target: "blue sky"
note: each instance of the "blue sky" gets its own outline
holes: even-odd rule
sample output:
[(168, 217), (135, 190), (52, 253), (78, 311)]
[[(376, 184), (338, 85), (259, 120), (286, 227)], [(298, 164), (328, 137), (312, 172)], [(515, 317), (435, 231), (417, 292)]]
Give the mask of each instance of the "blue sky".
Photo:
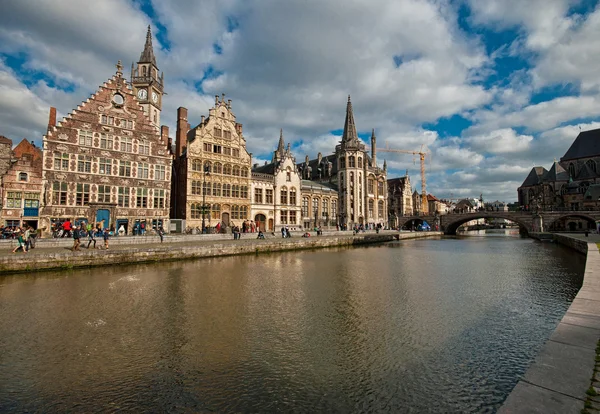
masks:
[[(218, 0), (164, 2), (151, 0), (104, 0), (100, 2), (23, 0), (9, 5), (0, 18), (0, 133), (16, 141), (26, 137), (40, 144), (47, 122), (48, 107), (55, 106), (63, 117), (115, 72), (115, 61), (122, 60), (126, 68), (140, 56), (148, 23), (152, 28), (158, 65), (165, 73), (166, 91), (162, 119), (174, 131), (177, 106), (188, 107), (190, 122), (194, 125), (213, 103), (215, 94), (225, 93), (243, 127), (248, 146), (257, 163), (269, 159), (282, 129), (298, 160), (332, 152), (343, 127), (347, 95), (351, 94), (357, 128), (369, 144), (370, 129), (375, 128), (379, 145), (413, 151), (425, 146), (430, 152), (427, 168), (428, 191), (440, 198), (479, 196), (489, 200), (515, 201), (517, 188), (534, 165), (549, 167), (554, 158), (560, 159), (580, 131), (600, 127), (600, 81), (596, 69), (600, 63), (600, 12), (597, 1), (541, 0), (288, 0)], [(420, 190), (419, 167), (410, 156), (379, 152), (377, 161), (387, 160), (391, 178), (409, 173), (415, 189)]]

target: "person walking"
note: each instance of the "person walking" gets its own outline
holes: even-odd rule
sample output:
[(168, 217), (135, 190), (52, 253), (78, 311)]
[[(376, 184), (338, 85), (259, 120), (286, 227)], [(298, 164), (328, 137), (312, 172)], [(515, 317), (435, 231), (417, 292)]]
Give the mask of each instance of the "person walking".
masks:
[(282, 226), (281, 230), (282, 238), (286, 238), (286, 231), (285, 227)]
[(27, 225), (25, 226), (24, 241), (25, 247), (25, 251), (29, 251), (30, 245), (30, 237), (31, 231), (29, 226)]
[(77, 251), (79, 250), (80, 242), (80, 233), (79, 226), (76, 226), (72, 228), (74, 243), (72, 249), (72, 251)]
[(157, 234), (159, 235), (161, 243), (163, 243), (164, 232), (162, 226), (159, 226), (157, 230)]
[(89, 249), (92, 242), (94, 243), (94, 245), (93, 249), (96, 249), (96, 241), (91, 225), (88, 225), (87, 235), (88, 237), (88, 243), (87, 248)]
[(24, 252), (22, 253), (27, 253), (27, 251), (25, 249), (25, 243), (23, 238), (23, 234), (22, 232), (18, 232), (17, 241), (17, 247), (11, 252), (15, 253), (20, 249)]
[(108, 228), (105, 228), (103, 234), (104, 246), (105, 250), (108, 250), (109, 238), (109, 233)]

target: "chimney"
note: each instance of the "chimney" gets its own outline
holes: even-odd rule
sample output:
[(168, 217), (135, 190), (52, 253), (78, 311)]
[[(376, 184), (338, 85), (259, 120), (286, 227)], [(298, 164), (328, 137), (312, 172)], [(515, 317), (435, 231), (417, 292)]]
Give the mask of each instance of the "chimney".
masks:
[(227, 106), (230, 110), (231, 108), (231, 104), (232, 100), (230, 99), (228, 99), (228, 103)]
[(215, 107), (217, 107), (219, 102), (219, 95), (215, 95)]
[(184, 149), (187, 142), (187, 133), (190, 129), (190, 125), (187, 120), (188, 110), (183, 107), (179, 107), (177, 111), (178, 118), (177, 120), (176, 143), (176, 158), (179, 158), (182, 154)]
[(203, 115), (201, 115), (201, 125), (203, 125), (205, 121), (205, 116)]
[(167, 145), (169, 137), (169, 127), (165, 125), (162, 125), (161, 128), (161, 139), (163, 143), (163, 144)]
[(49, 117), (48, 124), (48, 129), (49, 131), (52, 127), (56, 126), (56, 108), (54, 107), (50, 107)]

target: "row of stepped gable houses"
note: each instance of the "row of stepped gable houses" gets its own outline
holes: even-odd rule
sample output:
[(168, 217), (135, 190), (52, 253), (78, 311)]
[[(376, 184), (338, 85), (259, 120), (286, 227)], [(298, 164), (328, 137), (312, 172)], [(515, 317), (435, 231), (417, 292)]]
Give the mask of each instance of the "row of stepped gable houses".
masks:
[[(395, 218), (423, 212), (421, 196), (412, 189), (408, 173), (404, 177), (388, 179), (386, 162), (379, 168), (376, 156), (376, 138), (373, 130), (370, 152), (358, 137), (351, 101), (348, 97), (342, 138), (332, 154), (297, 162), (281, 133), (271, 160), (263, 165), (253, 164), (252, 155), (247, 150), (243, 129), (233, 112), (231, 100), (216, 96), (214, 105), (195, 127), (190, 125), (187, 108), (178, 108), (175, 140), (169, 137), (169, 128), (160, 124), (165, 83), (156, 63), (149, 26), (144, 47), (136, 66), (132, 64), (129, 81), (123, 74), (123, 66), (118, 62), (116, 73), (93, 94), (58, 123), (55, 108), (50, 108), (48, 127), (40, 149), (25, 139), (12, 149), (12, 140), (0, 136), (0, 168), (2, 204), (0, 218), (2, 226), (28, 226), (48, 232), (64, 221), (97, 223), (106, 228), (132, 233), (135, 228), (171, 230), (169, 219), (190, 228), (228, 227), (253, 222), (258, 230), (277, 231), (285, 226), (293, 230), (316, 228), (395, 227)], [(455, 206), (428, 195), (426, 211), (444, 213)], [(475, 208), (466, 199), (464, 208)]]

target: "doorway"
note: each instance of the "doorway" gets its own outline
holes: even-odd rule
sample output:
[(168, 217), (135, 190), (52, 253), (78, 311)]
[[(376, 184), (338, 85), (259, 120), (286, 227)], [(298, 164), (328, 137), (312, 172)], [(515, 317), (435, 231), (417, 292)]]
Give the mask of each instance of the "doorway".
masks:
[(262, 214), (257, 214), (254, 219), (256, 226), (260, 231), (264, 231), (267, 229), (265, 228), (266, 222), (266, 216)]
[(99, 223), (101, 227), (99, 228), (104, 229), (105, 229), (109, 227), (110, 223), (110, 211), (106, 209), (101, 209), (97, 211), (96, 218), (96, 223)]
[(229, 227), (230, 225), (230, 217), (229, 213), (222, 213), (222, 217), (221, 218), (222, 222), (225, 227)]
[(269, 231), (274, 231), (273, 223), (273, 219), (269, 219), (268, 221), (268, 225)]

